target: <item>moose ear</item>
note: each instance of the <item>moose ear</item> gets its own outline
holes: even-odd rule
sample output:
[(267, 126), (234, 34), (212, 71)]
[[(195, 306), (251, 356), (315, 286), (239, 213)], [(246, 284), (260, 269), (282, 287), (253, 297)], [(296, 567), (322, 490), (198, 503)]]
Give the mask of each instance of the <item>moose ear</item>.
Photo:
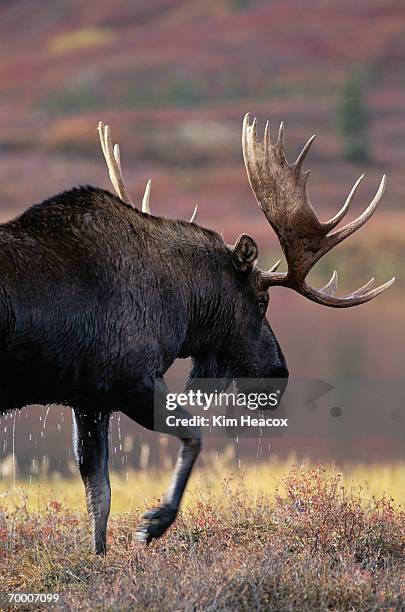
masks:
[(255, 241), (249, 235), (243, 234), (238, 237), (232, 251), (232, 259), (236, 270), (243, 272), (251, 272), (258, 257), (258, 247)]

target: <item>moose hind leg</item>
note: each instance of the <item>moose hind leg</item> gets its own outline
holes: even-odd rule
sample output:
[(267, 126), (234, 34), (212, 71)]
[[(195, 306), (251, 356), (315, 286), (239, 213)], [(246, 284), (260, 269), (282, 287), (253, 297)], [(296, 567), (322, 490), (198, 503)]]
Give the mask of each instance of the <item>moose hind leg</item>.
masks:
[(93, 547), (96, 554), (106, 554), (106, 534), (110, 505), (111, 496), (108, 466), (108, 432), (110, 415), (102, 413), (83, 414), (75, 410), (73, 414), (73, 443), (74, 453), (85, 488), (87, 507), (91, 522), (92, 529)]

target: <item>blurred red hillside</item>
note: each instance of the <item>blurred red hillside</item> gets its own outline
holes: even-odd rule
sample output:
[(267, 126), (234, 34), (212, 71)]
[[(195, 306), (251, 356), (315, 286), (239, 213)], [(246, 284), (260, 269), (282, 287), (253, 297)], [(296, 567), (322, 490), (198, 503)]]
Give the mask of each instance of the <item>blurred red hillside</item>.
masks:
[[(99, 119), (111, 124), (114, 140), (120, 142), (124, 172), (133, 200), (140, 202), (147, 179), (152, 178), (152, 212), (174, 217), (189, 217), (198, 202), (200, 223), (223, 232), (229, 244), (242, 232), (250, 232), (262, 246), (260, 263), (272, 262), (280, 252), (273, 234), (257, 207), (245, 176), (240, 143), (242, 116), (248, 111), (259, 116), (261, 128), (268, 117), (275, 131), (280, 120), (285, 120), (288, 158), (293, 159), (311, 134), (319, 135), (305, 165), (312, 170), (308, 191), (321, 219), (332, 216), (344, 202), (353, 183), (363, 171), (367, 173), (348, 219), (365, 207), (376, 190), (384, 171), (388, 176), (388, 188), (380, 208), (368, 226), (322, 260), (314, 273), (316, 286), (323, 286), (336, 266), (341, 278), (339, 292), (355, 289), (375, 274), (380, 283), (397, 274), (394, 288), (367, 306), (337, 312), (314, 305), (289, 291), (272, 290), (269, 315), (294, 376), (323, 377), (366, 376), (383, 378), (402, 377), (405, 368), (403, 306), (405, 280), (402, 273), (405, 244), (405, 0), (146, 0), (57, 0), (4, 0), (0, 2), (0, 222), (10, 218), (30, 205), (74, 185), (87, 183), (110, 189), (96, 131)], [(360, 75), (364, 107), (369, 116), (367, 162), (355, 163), (344, 160), (345, 141), (337, 129), (338, 109), (352, 75)], [(48, 452), (60, 470), (60, 437), (47, 438), (44, 451), (38, 443), (44, 428), (35, 408), (25, 420), (26, 412), (17, 421), (17, 455), (22, 466)], [(392, 440), (367, 441), (368, 447), (386, 456), (396, 453)], [(344, 448), (328, 450), (337, 457), (360, 454), (362, 445), (344, 441)], [(300, 449), (291, 441), (280, 440), (276, 447), (285, 453)], [(318, 456), (328, 441), (317, 439), (312, 443), (313, 456)], [(4, 447), (4, 439), (14, 431), (11, 423), (3, 436), (3, 456), (9, 453), (13, 442)], [(48, 423), (58, 424), (59, 412), (52, 411)], [(180, 361), (173, 370), (183, 377), (185, 365)], [(67, 455), (69, 431), (61, 427)], [(352, 437), (364, 433), (362, 424)], [(131, 431), (123, 419), (123, 431)]]
[(343, 142), (336, 130), (336, 109), (350, 71), (359, 70), (366, 76), (365, 98), (370, 116), (371, 160), (358, 206), (362, 205), (376, 188), (383, 170), (389, 174), (389, 187), (383, 209), (403, 207), (405, 154), (405, 81), (402, 68), (405, 49), (405, 4), (399, 0), (323, 1), (282, 0), (270, 2), (250, 0), (183, 1), (153, 0), (146, 2), (107, 0), (91, 3), (78, 0), (33, 2), (26, 0), (2, 1), (0, 11), (0, 201), (3, 221), (29, 204), (80, 182), (109, 186), (95, 131), (99, 118), (112, 124), (114, 138), (121, 143), (126, 178), (134, 198), (140, 198), (147, 178), (153, 177), (152, 203), (155, 212), (183, 217), (190, 214), (197, 199), (200, 204), (200, 221), (219, 230), (225, 226), (230, 241), (242, 229), (248, 229), (260, 237), (269, 235), (248, 188), (241, 157), (240, 134), (242, 115), (249, 110), (263, 119), (269, 117), (276, 125), (282, 118), (286, 124), (287, 148), (292, 158), (314, 131), (319, 136), (308, 163), (313, 172), (309, 191), (322, 217), (342, 203), (348, 190), (363, 168), (343, 161)]

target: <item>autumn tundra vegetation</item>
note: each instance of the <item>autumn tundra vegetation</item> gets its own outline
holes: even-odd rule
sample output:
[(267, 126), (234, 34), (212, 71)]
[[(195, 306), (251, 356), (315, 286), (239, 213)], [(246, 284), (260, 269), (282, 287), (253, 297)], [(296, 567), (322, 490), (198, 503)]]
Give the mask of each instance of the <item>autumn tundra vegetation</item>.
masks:
[(13, 488), (12, 481), (1, 484), (0, 513), (0, 570), (2, 591), (58, 592), (72, 610), (260, 610), (401, 610), (405, 604), (403, 584), (405, 535), (402, 485), (404, 465), (358, 465), (342, 469), (311, 466), (294, 467), (298, 459), (251, 464), (236, 470), (229, 454), (205, 458), (205, 467), (195, 472), (184, 506), (171, 530), (162, 538), (145, 547), (135, 536), (139, 514), (153, 502), (157, 503), (170, 477), (167, 471), (146, 470), (124, 475), (112, 474), (113, 509), (108, 536), (108, 555), (96, 558), (91, 551), (89, 528), (79, 479), (27, 482)]

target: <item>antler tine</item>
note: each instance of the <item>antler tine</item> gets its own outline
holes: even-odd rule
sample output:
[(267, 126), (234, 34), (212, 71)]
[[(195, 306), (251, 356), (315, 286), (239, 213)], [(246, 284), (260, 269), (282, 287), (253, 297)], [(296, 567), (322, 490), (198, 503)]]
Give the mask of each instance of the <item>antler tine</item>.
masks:
[(118, 168), (121, 174), (122, 174), (121, 164), (120, 157), (120, 148), (118, 144), (115, 144), (113, 150), (114, 157), (117, 163)]
[(277, 140), (274, 146), (274, 150), (275, 150), (278, 156), (278, 158), (280, 162), (285, 161), (284, 148), (284, 124), (282, 120), (279, 127), (279, 130)]
[[(337, 288), (338, 280), (338, 275), (335, 269), (331, 278), (327, 284), (323, 288), (318, 291), (321, 293), (330, 296), (334, 296)], [(346, 299), (364, 295), (368, 292), (368, 290), (373, 284), (375, 280), (373, 276), (366, 284), (361, 287), (344, 298), (337, 298), (340, 299)]]
[[(111, 180), (114, 178), (113, 186), (114, 185), (119, 196), (124, 202), (133, 206), (132, 200), (126, 189), (121, 172), (120, 161), (120, 154), (119, 147), (115, 146), (113, 147), (110, 127), (105, 124), (104, 130), (105, 146), (109, 160), (107, 161)], [(116, 158), (116, 154), (118, 154), (118, 159)]]
[[(395, 282), (395, 276), (392, 279), (380, 286), (372, 290), (364, 292), (366, 285), (360, 289), (347, 296), (338, 298), (339, 297), (330, 296), (305, 284), (303, 288), (302, 294), (312, 301), (326, 306), (338, 308), (346, 308), (362, 304), (373, 299), (378, 295), (390, 287)], [(366, 284), (370, 287), (370, 281)], [(360, 294), (359, 291), (363, 291)]]
[(255, 117), (254, 119), (251, 127), (252, 127), (253, 140), (257, 143), (257, 118)]
[(99, 134), (100, 143), (104, 157), (106, 158), (107, 156), (104, 139), (104, 125), (102, 121), (99, 121), (97, 128), (97, 130)]
[(260, 272), (259, 282), (259, 286), (264, 290), (268, 289), (269, 285), (284, 285), (287, 279), (287, 273), (283, 272), (277, 272), (278, 269), (282, 260), (280, 259), (276, 261), (270, 269), (266, 271)]
[(266, 121), (264, 133), (263, 143), (267, 148), (271, 144), (270, 133), (270, 126), (269, 121)]
[(117, 194), (120, 198), (122, 200), (133, 207), (133, 203), (126, 189), (122, 176), (119, 149), (118, 145), (112, 146), (111, 133), (109, 126), (100, 121), (98, 127), (99, 136), (102, 149), (107, 165), (109, 172), (110, 179)]
[(333, 233), (326, 237), (327, 243), (327, 248), (324, 253), (331, 249), (332, 247), (341, 242), (361, 227), (368, 221), (375, 211), (380, 201), (385, 190), (386, 182), (386, 177), (384, 174), (383, 176), (376, 194), (368, 207), (359, 217), (342, 228), (335, 231)]
[(353, 200), (358, 187), (364, 177), (364, 172), (355, 183), (346, 200), (343, 206), (339, 212), (332, 218), (328, 221), (322, 224), (325, 228), (327, 233), (336, 227), (344, 217), (348, 211)]
[(266, 272), (270, 273), (273, 273), (277, 271), (281, 263), (281, 259), (279, 259), (279, 260), (275, 262), (271, 268)]
[(293, 167), (299, 172), (301, 169), (304, 161), (307, 155), (312, 144), (316, 137), (316, 135), (315, 134), (310, 137), (298, 156), (296, 160), (292, 166)]
[(319, 290), (319, 292), (325, 295), (332, 296), (334, 296), (335, 293), (337, 288), (338, 280), (338, 275), (336, 271), (337, 270), (334, 270), (331, 278), (328, 282), (323, 288)]
[(150, 202), (151, 184), (151, 180), (149, 179), (146, 185), (146, 186), (142, 202), (142, 212), (149, 214), (151, 214), (150, 207)]
[(121, 198), (120, 187), (117, 176), (118, 174), (116, 166), (118, 165), (115, 158), (114, 153), (112, 149), (112, 144), (110, 127), (107, 125), (103, 125), (104, 148), (111, 182), (112, 182), (115, 189)]
[(117, 194), (118, 194), (118, 186), (115, 179), (115, 175), (111, 172), (110, 168), (109, 157), (109, 153), (107, 148), (106, 135), (106, 126), (100, 120), (97, 130), (99, 133), (100, 142), (103, 154), (108, 168), (110, 179)]
[(250, 184), (260, 207), (277, 235), (287, 261), (288, 271), (284, 273), (276, 272), (278, 265), (265, 272), (261, 272), (259, 283), (264, 288), (276, 285), (288, 287), (318, 303), (334, 307), (346, 307), (360, 304), (372, 299), (391, 285), (394, 279), (374, 289), (370, 289), (373, 279), (346, 297), (334, 297), (338, 278), (335, 271), (329, 281), (320, 291), (310, 287), (305, 280), (310, 270), (323, 255), (358, 229), (372, 216), (384, 192), (386, 179), (383, 175), (378, 191), (369, 206), (358, 218), (339, 229), (335, 229), (347, 212), (354, 197), (363, 175), (356, 181), (340, 211), (326, 223), (320, 223), (307, 195), (306, 186), (308, 172), (302, 173), (303, 162), (316, 136), (310, 137), (293, 165), (289, 165), (284, 156), (284, 125), (281, 123), (276, 144), (271, 143), (269, 125), (267, 121), (262, 142), (258, 142), (256, 134), (257, 122), (255, 118), (250, 126), (249, 113), (243, 120), (242, 139), (243, 155)]
[(375, 279), (373, 278), (375, 277), (371, 277), (371, 279), (364, 285), (355, 291), (351, 293), (348, 297), (352, 297), (365, 294), (370, 288), (373, 284)]
[(194, 223), (197, 217), (198, 205), (196, 205), (193, 212), (191, 217), (189, 221), (190, 223)]

